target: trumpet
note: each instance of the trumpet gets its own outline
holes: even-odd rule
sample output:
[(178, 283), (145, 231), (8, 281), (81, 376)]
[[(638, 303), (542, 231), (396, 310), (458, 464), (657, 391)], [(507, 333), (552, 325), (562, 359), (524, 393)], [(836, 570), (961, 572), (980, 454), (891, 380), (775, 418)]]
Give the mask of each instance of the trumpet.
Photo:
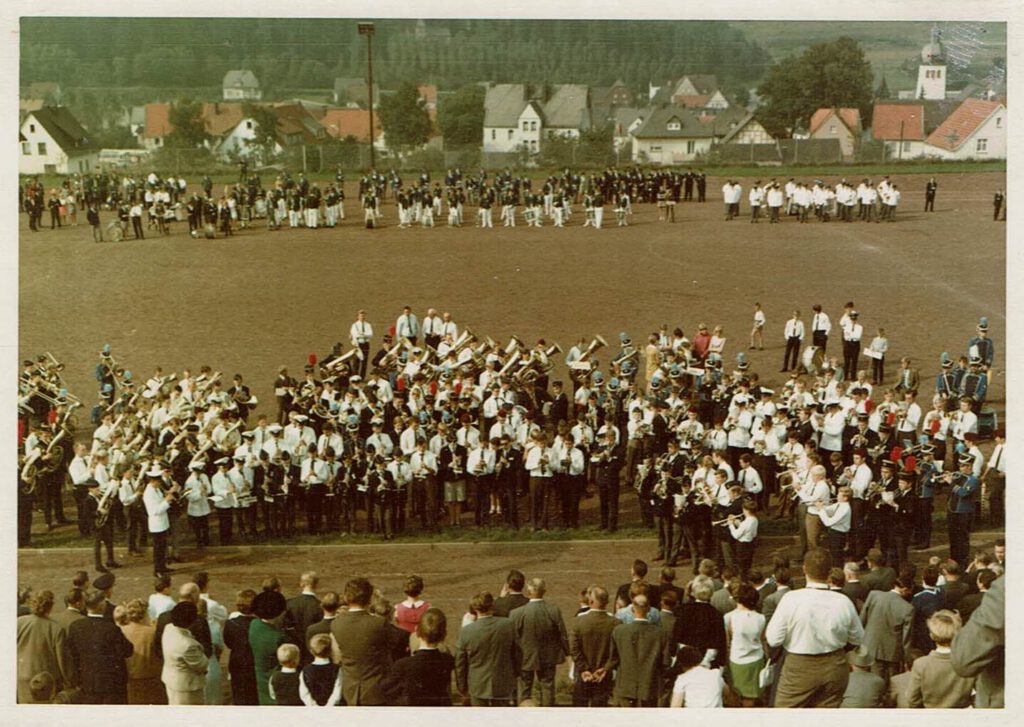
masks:
[(734, 519), (739, 523), (742, 523), (746, 518), (746, 513), (736, 515), (730, 515), (730, 516), (716, 521), (712, 521), (711, 526), (718, 526), (728, 524)]

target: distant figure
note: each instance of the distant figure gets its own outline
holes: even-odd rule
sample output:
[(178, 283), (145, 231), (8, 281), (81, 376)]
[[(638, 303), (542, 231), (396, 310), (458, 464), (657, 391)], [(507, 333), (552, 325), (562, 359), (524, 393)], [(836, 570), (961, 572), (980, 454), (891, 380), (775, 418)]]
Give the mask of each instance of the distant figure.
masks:
[(1004, 192), (1001, 190), (997, 190), (994, 197), (994, 212), (993, 221), (998, 221), (1000, 216), (1000, 212), (1003, 211), (1003, 219), (1006, 219), (1004, 203), (1005, 201)]
[(926, 185), (926, 189), (925, 212), (934, 212), (934, 205), (938, 184), (934, 177), (931, 177)]

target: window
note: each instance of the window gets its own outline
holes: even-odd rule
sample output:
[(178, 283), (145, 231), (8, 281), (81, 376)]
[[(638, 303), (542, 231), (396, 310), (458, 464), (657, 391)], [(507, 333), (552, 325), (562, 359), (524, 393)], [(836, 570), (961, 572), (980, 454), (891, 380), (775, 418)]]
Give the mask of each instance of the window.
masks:
[(830, 133), (833, 137), (837, 135), (837, 127), (835, 124), (831, 124), (833, 125), (830, 125)]
[(937, 78), (937, 79), (942, 77), (941, 74), (942, 73), (941, 69), (937, 69), (935, 72), (935, 78)]
[(529, 129), (529, 122), (524, 120), (523, 123), (523, 131), (528, 131)]
[(529, 142), (530, 148), (533, 152), (537, 150), (537, 141), (535, 140), (530, 140)]
[(1002, 128), (1002, 121), (1003, 121), (1002, 117), (996, 117), (996, 128)]
[(253, 122), (251, 121), (246, 121), (246, 129), (248, 130), (252, 130), (253, 128)]
[(976, 153), (987, 153), (987, 139), (978, 138), (976, 142)]
[(34, 124), (30, 124), (29, 127), (29, 129), (31, 133), (35, 133), (36, 129), (35, 125)]
[(651, 146), (650, 148), (650, 152), (655, 153), (660, 153), (662, 150), (661, 146)]
[(509, 140), (513, 139), (514, 134), (514, 130), (513, 129), (509, 129), (507, 133), (508, 133), (508, 138)]
[(686, 144), (686, 154), (693, 154), (695, 150), (695, 141), (689, 140)]
[(906, 152), (910, 152), (911, 150), (911, 142), (909, 141), (904, 141), (902, 145), (902, 151)]
[(44, 156), (47, 154), (47, 148), (45, 142), (39, 142), (37, 146), (39, 155)]
[(530, 130), (532, 131), (536, 131), (537, 129), (537, 121), (531, 121), (530, 124)]
[(492, 141), (495, 140), (496, 140), (496, 130), (494, 129), (491, 130), (491, 135)]
[(30, 142), (22, 142), (21, 145), (23, 155), (31, 155), (31, 146)]
[(673, 118), (668, 122), (667, 127), (667, 131), (677, 131), (681, 129), (682, 123), (677, 119)]

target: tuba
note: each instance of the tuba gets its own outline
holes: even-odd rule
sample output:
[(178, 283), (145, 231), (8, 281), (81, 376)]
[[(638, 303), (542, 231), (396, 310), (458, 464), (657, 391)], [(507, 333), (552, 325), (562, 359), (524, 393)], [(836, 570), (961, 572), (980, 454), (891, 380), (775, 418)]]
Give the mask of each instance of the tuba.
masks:
[(503, 350), (506, 355), (510, 355), (514, 352), (518, 352), (524, 346), (521, 340), (514, 334), (513, 334)]
[(453, 344), (450, 352), (457, 354), (464, 348), (477, 342), (478, 340), (477, 336), (467, 327)]

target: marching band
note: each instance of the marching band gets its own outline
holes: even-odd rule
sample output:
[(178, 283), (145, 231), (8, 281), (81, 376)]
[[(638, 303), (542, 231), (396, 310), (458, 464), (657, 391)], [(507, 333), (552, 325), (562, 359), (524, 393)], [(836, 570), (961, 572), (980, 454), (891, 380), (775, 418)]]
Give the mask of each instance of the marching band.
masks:
[[(116, 566), (110, 548), (111, 528), (127, 533), (129, 553), (138, 553), (149, 536), (167, 546), (153, 568), (164, 573), (181, 554), (184, 515), (197, 549), (210, 547), (209, 519), (216, 515), (219, 544), (295, 534), (301, 519), (309, 536), (379, 533), (386, 540), (416, 528), (425, 532), (461, 525), (463, 505), (472, 511), (475, 525), (549, 529), (557, 509), (562, 527), (579, 527), (579, 502), (597, 487), (602, 529), (618, 528), (619, 479), (634, 485), (644, 526), (658, 529), (658, 556), (668, 563), (710, 556), (727, 565), (749, 565), (759, 516), (776, 497), (779, 518), (795, 511), (804, 549), (826, 540), (835, 554), (859, 559), (878, 541), (894, 564), (906, 560), (907, 547), (930, 547), (933, 500), (940, 488), (948, 488), (951, 549), (962, 556), (979, 496), (983, 456), (976, 446), (979, 424), (975, 395), (987, 378), (976, 352), (957, 382), (948, 380), (945, 352), (932, 410), (922, 415), (910, 391), (901, 402), (862, 381), (840, 379), (828, 361), (819, 370), (793, 373), (778, 392), (763, 386), (742, 354), (733, 373), (725, 373), (721, 356), (698, 354), (685, 336), (652, 335), (656, 356), (643, 389), (637, 380), (639, 352), (625, 333), (603, 371), (596, 355), (609, 345), (601, 335), (579, 342), (566, 355), (572, 395), (548, 380), (562, 347), (539, 340), (532, 348), (515, 335), (504, 345), (430, 314), (429, 344), (408, 306), (371, 357), (372, 329), (361, 310), (350, 332), (351, 350), (337, 343), (326, 357), (309, 356), (300, 382), (282, 369), (274, 385), (278, 418), (255, 411), (259, 403), (239, 374), (225, 390), (222, 373), (209, 368), (166, 375), (160, 369), (140, 384), (105, 345), (95, 369), (99, 388), (91, 444), (76, 440), (82, 403), (63, 385), (62, 366), (50, 353), (25, 362), (20, 376), (23, 446), (18, 473), (22, 498), (42, 500), (57, 515), (66, 485), (75, 492), (81, 535), (96, 535), (97, 568)], [(100, 543), (108, 545), (108, 559), (100, 563)], [(529, 501), (520, 520), (520, 499)]]

